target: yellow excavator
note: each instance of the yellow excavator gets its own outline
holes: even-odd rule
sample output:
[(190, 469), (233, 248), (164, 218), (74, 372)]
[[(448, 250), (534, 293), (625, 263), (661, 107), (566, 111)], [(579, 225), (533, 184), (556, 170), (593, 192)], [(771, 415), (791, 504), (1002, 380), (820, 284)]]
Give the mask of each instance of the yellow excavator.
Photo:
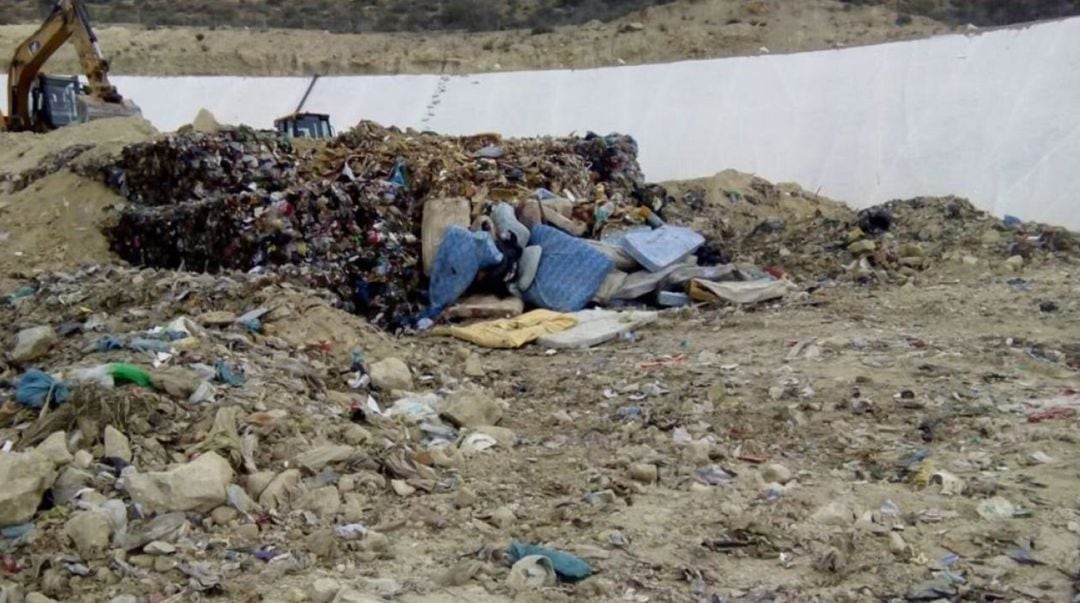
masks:
[[(5, 118), (0, 111), (0, 131), (47, 131), (71, 124), (112, 117), (141, 115), (140, 108), (121, 96), (108, 79), (109, 63), (103, 56), (85, 7), (81, 0), (56, 0), (50, 14), (37, 31), (18, 46), (10, 63), (7, 82), (9, 115)], [(50, 76), (41, 73), (41, 67), (69, 39), (73, 43), (88, 83), (84, 88), (77, 76)]]

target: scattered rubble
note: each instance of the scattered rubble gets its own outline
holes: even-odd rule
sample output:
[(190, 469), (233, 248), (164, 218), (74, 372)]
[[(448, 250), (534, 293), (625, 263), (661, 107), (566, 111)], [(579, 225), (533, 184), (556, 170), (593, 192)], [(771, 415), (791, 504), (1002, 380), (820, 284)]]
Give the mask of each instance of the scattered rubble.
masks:
[[(234, 231), (244, 214), (222, 213), (222, 233), (287, 233), (291, 239), (220, 239), (211, 249), (247, 254), (250, 241), (274, 242), (292, 258), (210, 267), (159, 234), (133, 268), (118, 263), (0, 275), (0, 317), (8, 353), (0, 365), (0, 597), (46, 600), (154, 601), (191, 599), (353, 601), (529, 598), (691, 600), (931, 600), (940, 598), (1069, 600), (1073, 586), (1059, 568), (1080, 568), (1080, 521), (1070, 460), (1076, 456), (1080, 351), (1075, 336), (1075, 237), (1050, 227), (995, 220), (957, 199), (904, 201), (859, 213), (790, 187), (728, 173), (706, 183), (668, 185), (669, 195), (640, 181), (629, 140), (621, 137), (520, 141), (394, 132), (368, 124), (327, 147), (301, 151), (255, 133), (183, 134), (105, 163), (124, 169), (129, 202), (113, 228), (175, 227), (176, 213), (262, 207), (259, 226)], [(424, 309), (421, 201), (465, 198), (472, 219), (516, 198), (532, 201), (495, 216), (512, 233), (545, 221), (538, 188), (578, 199), (569, 216), (551, 199), (560, 229), (579, 230), (624, 279), (609, 286), (608, 309), (532, 314), (520, 297), (463, 298), (435, 320), (465, 322), (396, 337), (374, 326)], [(335, 221), (335, 188), (360, 212), (374, 198), (378, 236), (406, 233), (386, 283), (410, 283), (399, 298), (358, 313), (354, 293), (324, 279), (355, 232), (319, 229)], [(702, 235), (658, 260), (681, 262), (649, 273), (617, 239), (622, 227), (645, 228), (657, 218)], [(13, 353), (21, 332), (39, 324), (52, 331), (25, 362)], [(142, 167), (175, 186), (160, 201)], [(701, 305), (702, 291), (735, 303)], [(362, 259), (353, 277), (378, 273)], [(680, 307), (642, 310), (660, 299)]]

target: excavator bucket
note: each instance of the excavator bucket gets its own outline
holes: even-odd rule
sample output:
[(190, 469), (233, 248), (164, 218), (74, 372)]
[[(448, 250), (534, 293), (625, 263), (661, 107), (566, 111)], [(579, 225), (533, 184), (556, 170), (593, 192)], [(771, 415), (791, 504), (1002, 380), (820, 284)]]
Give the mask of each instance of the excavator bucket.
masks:
[(76, 99), (79, 121), (83, 122), (101, 119), (120, 117), (142, 116), (141, 109), (129, 100), (124, 100), (120, 102), (107, 102), (97, 97), (88, 95), (78, 95)]

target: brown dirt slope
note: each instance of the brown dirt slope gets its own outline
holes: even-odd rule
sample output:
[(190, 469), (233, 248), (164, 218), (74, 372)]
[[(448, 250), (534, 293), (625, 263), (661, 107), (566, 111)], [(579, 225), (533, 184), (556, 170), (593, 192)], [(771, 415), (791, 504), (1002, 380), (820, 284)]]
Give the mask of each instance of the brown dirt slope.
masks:
[[(670, 4), (675, 0), (355, 0), (349, 2), (257, 0), (210, 2), (203, 0), (141, 0), (137, 2), (108, 0), (85, 0), (96, 18), (103, 22), (130, 23), (151, 26), (196, 26), (267, 27), (324, 30), (342, 33), (463, 30), (488, 31), (553, 27), (580, 24), (593, 20), (609, 21), (651, 6)], [(840, 0), (846, 4), (856, 6), (884, 6), (899, 13), (929, 17), (949, 24), (1005, 25), (1080, 13), (1080, 0)], [(0, 23), (34, 22), (39, 20), (49, 1), (0, 0)], [(744, 0), (743, 5), (767, 5), (770, 0)]]
[[(908, 39), (947, 32), (951, 28), (920, 16), (909, 21), (898, 21), (898, 12), (877, 6), (850, 6), (836, 0), (803, 0), (799, 2), (715, 0), (699, 0), (652, 7), (607, 23), (598, 21), (546, 30), (511, 30), (480, 33), (331, 34), (325, 31), (191, 28), (154, 29), (137, 26), (100, 26), (101, 41), (116, 73), (152, 75), (279, 75), (462, 72), (537, 69), (578, 68), (758, 54), (765, 48), (774, 53), (824, 49)], [(10, 51), (33, 30), (33, 25), (0, 26), (0, 54)], [(65, 47), (51, 62), (48, 69), (59, 74), (79, 70), (72, 51)]]

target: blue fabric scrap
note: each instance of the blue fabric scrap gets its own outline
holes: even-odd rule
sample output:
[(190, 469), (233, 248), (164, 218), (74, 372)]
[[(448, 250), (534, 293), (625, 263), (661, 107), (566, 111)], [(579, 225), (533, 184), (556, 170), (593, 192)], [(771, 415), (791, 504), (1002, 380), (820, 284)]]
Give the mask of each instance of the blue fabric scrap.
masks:
[(560, 312), (574, 312), (583, 309), (593, 298), (614, 266), (611, 259), (582, 240), (547, 225), (538, 225), (532, 229), (529, 245), (542, 247), (543, 251), (532, 286), (522, 294), (523, 300), (534, 306)]

